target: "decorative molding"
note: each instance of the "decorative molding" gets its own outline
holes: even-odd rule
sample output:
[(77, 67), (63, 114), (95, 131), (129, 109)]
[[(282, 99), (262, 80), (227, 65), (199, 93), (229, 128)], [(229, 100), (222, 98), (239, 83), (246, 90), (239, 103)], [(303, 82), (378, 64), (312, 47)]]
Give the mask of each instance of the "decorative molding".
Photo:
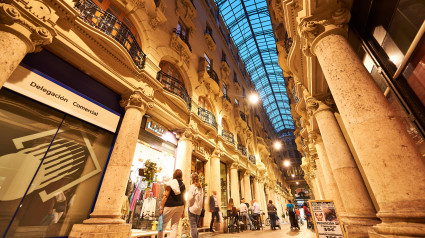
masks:
[(204, 36), (205, 40), (209, 50), (213, 52), (214, 51), (216, 50), (216, 44), (212, 37), (209, 33), (205, 33)]
[(42, 46), (52, 43), (53, 39), (57, 34), (54, 28), (59, 17), (53, 9), (40, 1), (10, 1), (10, 3), (0, 3), (0, 30), (6, 31), (16, 35), (18, 37), (27, 44), (27, 52), (36, 52), (40, 51)]
[(188, 28), (189, 34), (192, 35), (196, 30), (195, 22), (194, 20), (197, 14), (197, 13), (196, 9), (191, 1), (192, 0), (176, 0), (176, 11), (175, 11), (178, 18), (182, 20), (184, 25)]
[(180, 63), (178, 64), (186, 64), (186, 65), (188, 68), (190, 64), (190, 60), (192, 53), (186, 43), (178, 36), (174, 33), (172, 31), (171, 36), (170, 47), (176, 51), (180, 56), (180, 60), (179, 58)]
[(167, 7), (167, 6), (164, 0), (160, 0), (162, 1), (159, 1), (159, 6), (156, 8), (154, 13), (151, 17), (149, 22), (152, 28), (153, 29), (155, 30), (156, 29), (158, 25), (165, 23), (167, 21), (167, 17), (165, 15), (165, 10)]

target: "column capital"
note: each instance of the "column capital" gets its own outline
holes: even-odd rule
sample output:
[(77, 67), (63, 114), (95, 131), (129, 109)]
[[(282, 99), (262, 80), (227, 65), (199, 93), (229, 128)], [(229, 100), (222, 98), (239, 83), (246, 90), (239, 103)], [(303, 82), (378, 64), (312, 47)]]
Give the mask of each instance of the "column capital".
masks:
[(315, 47), (320, 40), (329, 35), (335, 34), (340, 35), (347, 37), (348, 23), (351, 17), (350, 11), (345, 8), (338, 8), (337, 10), (330, 14), (323, 15), (319, 17), (313, 16), (305, 18), (300, 22), (299, 27), (301, 31), (302, 49), (303, 53), (307, 56), (316, 56), (314, 51)]
[(37, 52), (41, 50), (41, 46), (46, 45), (51, 43), (53, 39), (57, 34), (54, 28), (59, 17), (53, 9), (41, 1), (8, 1), (8, 3), (0, 3), (0, 30), (12, 33), (21, 39), (27, 46), (27, 53), (32, 52)]
[(148, 109), (154, 108), (153, 107), (153, 88), (149, 87), (146, 83), (145, 86), (137, 89), (127, 96), (123, 96), (122, 100), (120, 101), (120, 105), (126, 109), (131, 108), (135, 108), (139, 110), (143, 113), (146, 113)]
[(179, 130), (175, 130), (176, 133), (179, 140), (188, 140), (193, 143), (195, 141), (199, 138), (200, 132), (199, 132), (197, 123), (193, 120), (190, 120), (189, 124), (188, 125), (185, 129)]
[(225, 150), (223, 145), (221, 141), (218, 141), (216, 147), (214, 151), (212, 152), (211, 157), (221, 157), (224, 153)]

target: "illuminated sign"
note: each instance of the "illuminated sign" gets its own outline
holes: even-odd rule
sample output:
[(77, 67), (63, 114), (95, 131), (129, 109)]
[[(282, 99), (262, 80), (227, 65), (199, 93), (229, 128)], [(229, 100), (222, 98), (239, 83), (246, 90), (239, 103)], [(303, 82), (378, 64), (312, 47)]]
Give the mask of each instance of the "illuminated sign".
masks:
[(154, 121), (150, 118), (148, 118), (147, 121), (145, 130), (146, 130), (153, 133), (154, 134), (159, 136), (162, 137), (166, 131), (167, 131), (165, 127), (158, 123)]

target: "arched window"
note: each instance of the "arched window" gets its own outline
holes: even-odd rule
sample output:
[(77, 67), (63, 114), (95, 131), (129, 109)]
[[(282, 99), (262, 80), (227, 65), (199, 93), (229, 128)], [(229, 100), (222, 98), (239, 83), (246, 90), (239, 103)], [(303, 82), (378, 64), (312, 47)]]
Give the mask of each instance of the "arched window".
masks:
[(212, 112), (211, 107), (208, 101), (203, 97), (199, 97), (199, 107), (200, 107), (207, 110), (211, 112), (211, 110)]
[(186, 91), (181, 75), (177, 69), (174, 65), (166, 61), (161, 61), (160, 64), (161, 72), (158, 79), (164, 86), (167, 90), (175, 93), (176, 94), (180, 95), (182, 91)]

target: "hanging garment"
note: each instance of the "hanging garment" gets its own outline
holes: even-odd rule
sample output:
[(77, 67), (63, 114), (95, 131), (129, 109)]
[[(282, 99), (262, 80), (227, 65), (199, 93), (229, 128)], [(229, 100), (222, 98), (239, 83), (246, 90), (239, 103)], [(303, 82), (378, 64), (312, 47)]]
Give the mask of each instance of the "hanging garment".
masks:
[(145, 199), (143, 205), (141, 213), (143, 214), (144, 218), (152, 217), (155, 216), (156, 203), (156, 199), (152, 197), (153, 198), (149, 197), (150, 198)]

